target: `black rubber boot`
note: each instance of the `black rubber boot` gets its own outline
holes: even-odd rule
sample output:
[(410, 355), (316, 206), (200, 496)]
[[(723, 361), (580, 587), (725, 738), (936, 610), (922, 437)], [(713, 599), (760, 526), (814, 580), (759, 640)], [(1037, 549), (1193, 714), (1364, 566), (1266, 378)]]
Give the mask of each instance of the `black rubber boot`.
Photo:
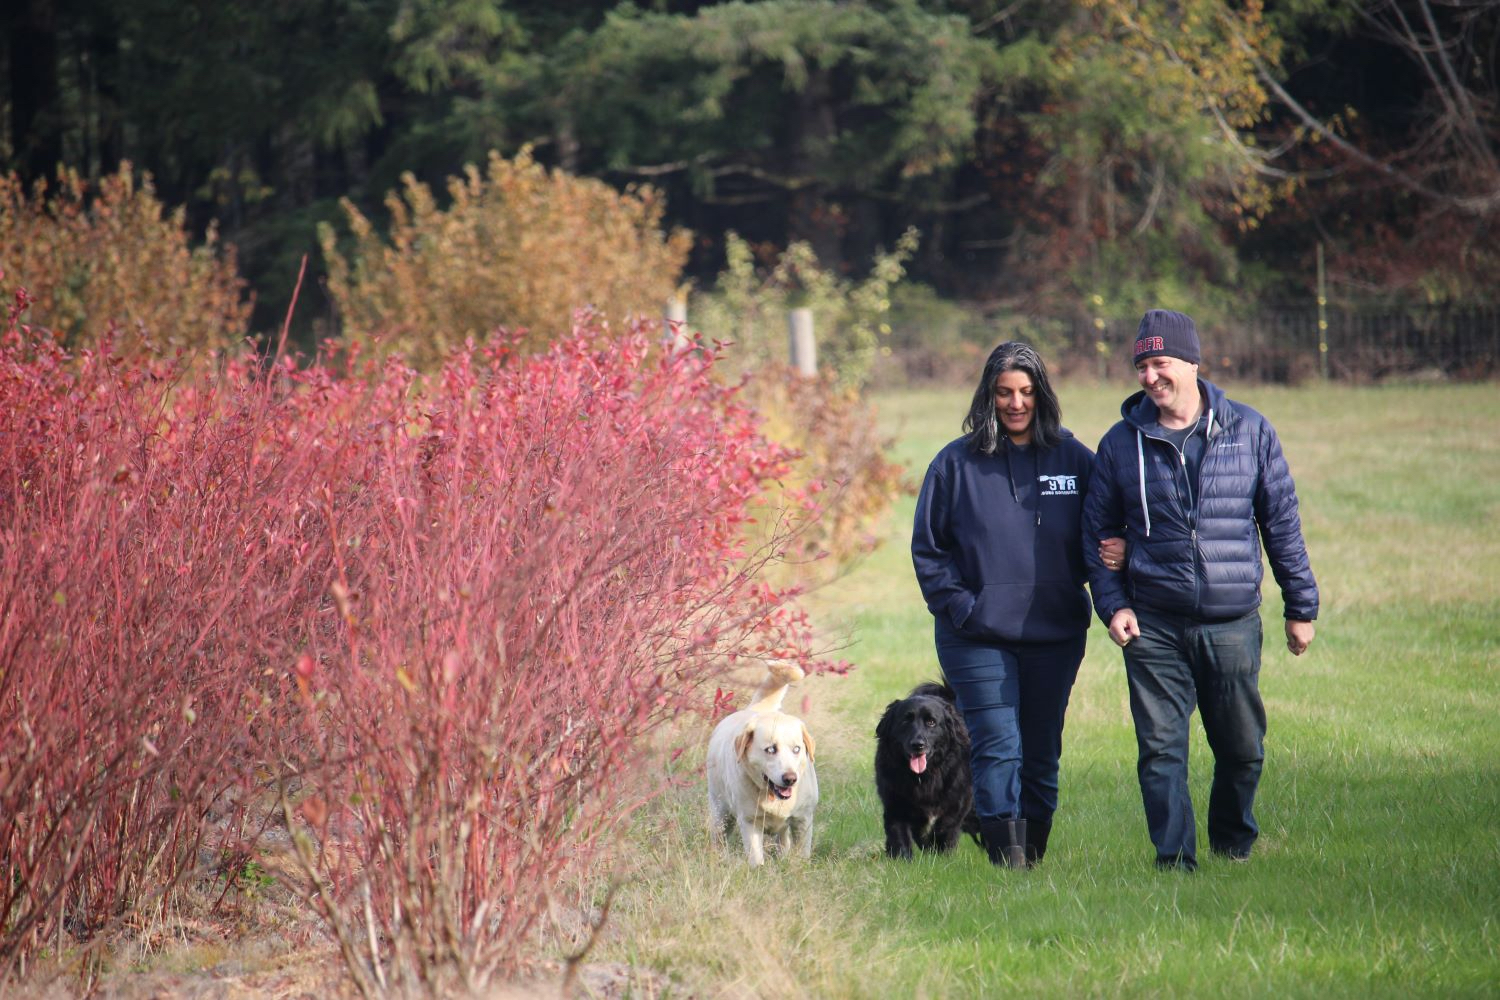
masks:
[(1025, 855), (1028, 866), (1034, 866), (1041, 862), (1046, 852), (1052, 826), (1052, 819), (1042, 820), (1033, 818), (1025, 821), (1026, 825), (1025, 832)]
[(1026, 868), (1026, 842), (1027, 820), (1019, 818), (1004, 818), (988, 819), (982, 818), (980, 822), (981, 828), (981, 838), (991, 864), (1002, 867), (1017, 868)]

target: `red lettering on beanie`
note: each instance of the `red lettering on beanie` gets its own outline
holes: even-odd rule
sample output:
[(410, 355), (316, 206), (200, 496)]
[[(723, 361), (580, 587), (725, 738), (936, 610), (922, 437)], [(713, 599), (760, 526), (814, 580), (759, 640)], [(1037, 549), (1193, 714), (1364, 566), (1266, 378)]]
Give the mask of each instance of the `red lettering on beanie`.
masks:
[(1134, 354), (1138, 356), (1149, 351), (1161, 351), (1165, 349), (1164, 339), (1160, 336), (1138, 339), (1135, 344)]

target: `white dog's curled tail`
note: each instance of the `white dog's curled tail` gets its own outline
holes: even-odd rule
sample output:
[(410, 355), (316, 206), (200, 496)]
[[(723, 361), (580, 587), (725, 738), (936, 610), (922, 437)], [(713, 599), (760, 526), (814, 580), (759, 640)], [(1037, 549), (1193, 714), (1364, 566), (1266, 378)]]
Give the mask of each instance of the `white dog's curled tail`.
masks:
[(804, 679), (805, 673), (802, 668), (793, 662), (785, 660), (773, 660), (767, 663), (767, 676), (756, 693), (756, 700), (746, 707), (752, 712), (776, 712), (780, 711), (788, 686)]

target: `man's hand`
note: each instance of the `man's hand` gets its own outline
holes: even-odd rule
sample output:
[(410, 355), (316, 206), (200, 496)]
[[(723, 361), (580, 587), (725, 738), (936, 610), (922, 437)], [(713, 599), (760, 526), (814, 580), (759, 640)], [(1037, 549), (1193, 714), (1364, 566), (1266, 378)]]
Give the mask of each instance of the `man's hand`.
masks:
[(1285, 632), (1289, 651), (1295, 656), (1299, 656), (1307, 650), (1313, 640), (1315, 633), (1314, 623), (1310, 621), (1287, 619), (1285, 623)]
[(1106, 568), (1117, 572), (1123, 569), (1126, 552), (1126, 544), (1124, 539), (1120, 537), (1111, 537), (1100, 540), (1098, 555)]
[(1136, 615), (1132, 609), (1124, 608), (1114, 613), (1109, 624), (1108, 632), (1112, 640), (1123, 649), (1130, 641), (1140, 635), (1140, 631)]

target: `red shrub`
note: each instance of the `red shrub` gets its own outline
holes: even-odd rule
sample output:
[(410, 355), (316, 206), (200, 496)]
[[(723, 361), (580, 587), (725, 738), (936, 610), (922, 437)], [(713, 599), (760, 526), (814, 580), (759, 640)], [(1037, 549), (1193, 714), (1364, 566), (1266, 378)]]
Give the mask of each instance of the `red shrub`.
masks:
[(74, 365), (14, 329), (0, 354), (0, 914), (0, 971), (15, 971), (43, 937), (66, 927), (82, 934), (158, 900), (206, 857), (243, 857), (238, 824), (207, 819), (254, 796), (225, 794), (261, 780), (278, 789), (319, 907), (359, 988), (476, 986), (511, 969), (561, 873), (586, 861), (601, 837), (664, 785), (647, 745), (654, 730), (683, 709), (707, 706), (713, 683), (736, 656), (807, 656), (808, 629), (790, 594), (757, 578), (788, 542), (774, 533), (742, 552), (750, 505), (789, 457), (759, 435), (755, 415), (711, 377), (712, 359), (654, 353), (644, 330), (616, 338), (592, 321), (543, 356), (518, 360), (501, 348), (458, 354), (429, 382), (393, 362), (359, 379), (282, 364), (270, 377), (239, 364), (216, 376), (117, 363), (105, 348)]
[(788, 457), (758, 435), (754, 415), (710, 377), (710, 363), (691, 355), (654, 355), (640, 330), (620, 339), (587, 328), (540, 357), (506, 363), (504, 351), (455, 357), (414, 407), (393, 395), (364, 411), (378, 461), (355, 490), (323, 511), (335, 553), (332, 628), (308, 622), (309, 648), (286, 685), (298, 689), (307, 713), (297, 742), (304, 815), (317, 835), (299, 840), (306, 866), (326, 878), (319, 906), (338, 931), (347, 961), (364, 988), (480, 986), (496, 971), (511, 971), (560, 874), (587, 859), (597, 839), (666, 784), (646, 748), (647, 734), (682, 710), (703, 703), (730, 656), (806, 655), (806, 622), (755, 574), (787, 541), (776, 537), (760, 552), (740, 552), (748, 506)]
[(204, 858), (217, 858), (206, 821), (251, 758), (245, 722), (261, 709), (248, 687), (269, 664), (258, 637), (281, 632), (291, 613), (326, 590), (316, 561), (267, 549), (261, 539), (289, 516), (285, 503), (310, 469), (268, 460), (258, 447), (276, 410), (263, 386), (238, 369), (217, 382), (180, 382), (173, 364), (129, 365), (112, 356), (110, 342), (70, 363), (48, 338), (31, 339), (13, 317), (0, 354), (0, 815), (0, 975), (23, 971), (26, 957), (48, 936), (87, 939), (118, 918), (152, 909)]

